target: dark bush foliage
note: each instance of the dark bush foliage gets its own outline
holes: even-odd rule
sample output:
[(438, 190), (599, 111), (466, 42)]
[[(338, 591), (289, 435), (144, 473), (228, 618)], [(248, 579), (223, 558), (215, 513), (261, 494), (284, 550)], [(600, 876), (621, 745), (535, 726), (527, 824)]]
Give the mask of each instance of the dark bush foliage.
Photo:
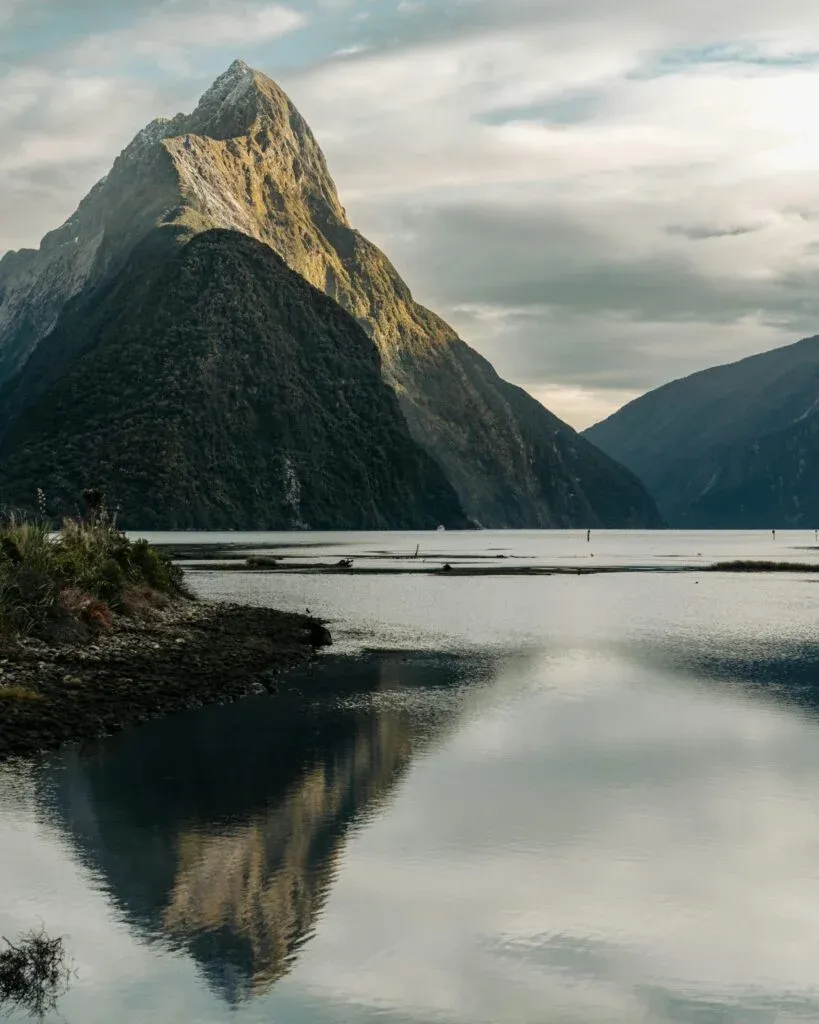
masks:
[(115, 525), (102, 502), (85, 519), (67, 519), (56, 536), (47, 521), (11, 517), (0, 525), (0, 632), (33, 632), (66, 610), (60, 606), (61, 595), (67, 591), (102, 602), (116, 611), (123, 611), (128, 586), (144, 586), (171, 595), (187, 595), (183, 571), (143, 540), (133, 542)]
[(33, 1016), (41, 1018), (56, 1008), (58, 998), (68, 989), (73, 972), (66, 955), (62, 938), (49, 938), (44, 930), (30, 932), (14, 943), (4, 938), (5, 949), (0, 950), (0, 1006), (12, 1010), (21, 1010)]

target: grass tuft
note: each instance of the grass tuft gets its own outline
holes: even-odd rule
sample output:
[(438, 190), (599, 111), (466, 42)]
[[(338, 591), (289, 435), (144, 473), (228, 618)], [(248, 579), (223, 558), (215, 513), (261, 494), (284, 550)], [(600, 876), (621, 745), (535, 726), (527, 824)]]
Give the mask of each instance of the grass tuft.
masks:
[[(119, 528), (97, 491), (87, 491), (84, 496), (88, 509), (88, 515), (65, 520), (56, 534), (44, 514), (33, 520), (10, 514), (0, 522), (0, 634), (28, 634), (40, 632), (56, 621), (72, 618), (96, 629), (110, 628), (112, 613), (129, 614), (137, 603), (150, 604), (151, 599), (143, 595), (156, 593), (167, 597), (188, 596), (182, 569), (143, 540), (131, 542)], [(142, 593), (141, 603), (132, 600), (135, 593)], [(162, 599), (155, 599), (152, 604), (159, 606)]]

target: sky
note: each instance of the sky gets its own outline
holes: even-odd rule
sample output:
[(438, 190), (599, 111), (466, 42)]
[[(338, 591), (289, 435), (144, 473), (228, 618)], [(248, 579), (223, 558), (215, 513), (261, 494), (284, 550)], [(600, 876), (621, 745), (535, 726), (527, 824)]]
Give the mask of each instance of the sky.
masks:
[(586, 427), (642, 392), (682, 375), (819, 333), (819, 9), (812, 0), (679, 0), (674, 5), (640, 0), (131, 0), (0, 0), (0, 250), (37, 245), (43, 234), (63, 221), (137, 131), (154, 117), (191, 109), (206, 86), (238, 56), (284, 86), (322, 144), (351, 222), (389, 254), (419, 300), (443, 316), (507, 378), (521, 385), (576, 428)]

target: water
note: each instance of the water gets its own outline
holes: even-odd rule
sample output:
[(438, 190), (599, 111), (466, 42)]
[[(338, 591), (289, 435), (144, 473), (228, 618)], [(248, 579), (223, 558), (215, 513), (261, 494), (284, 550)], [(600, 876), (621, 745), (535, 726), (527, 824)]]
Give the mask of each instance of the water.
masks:
[[(818, 1021), (819, 915), (819, 649), (816, 576), (648, 573), (589, 576), (486, 577), (274, 575), (207, 572), (193, 577), (201, 591), (329, 616), (340, 644), (313, 679), (292, 679), (282, 695), (164, 719), (81, 751), (0, 770), (0, 934), (13, 935), (39, 922), (66, 936), (79, 973), (56, 1018), (84, 1024), (154, 1020), (195, 1022), (600, 1024)], [(625, 564), (749, 557), (807, 560), (813, 536), (748, 534), (674, 534), (592, 535), (592, 550)], [(444, 555), (457, 551), (474, 559), (498, 546), (523, 559), (585, 558), (579, 534), (422, 535)], [(276, 543), (321, 542), (324, 555), (391, 558), (419, 540), (409, 535), (301, 536)]]
[(543, 565), (563, 567), (650, 566), (661, 569), (708, 565), (715, 562), (746, 558), (801, 561), (819, 564), (819, 543), (813, 530), (779, 531), (773, 537), (771, 531), (593, 531), (587, 543), (586, 530), (507, 531), (311, 533), (143, 533), (155, 544), (204, 543), (235, 545), (244, 553), (267, 552), (306, 564), (351, 556), (357, 565), (402, 568), (437, 568), (443, 563), (504, 567), (504, 559), (514, 568)]

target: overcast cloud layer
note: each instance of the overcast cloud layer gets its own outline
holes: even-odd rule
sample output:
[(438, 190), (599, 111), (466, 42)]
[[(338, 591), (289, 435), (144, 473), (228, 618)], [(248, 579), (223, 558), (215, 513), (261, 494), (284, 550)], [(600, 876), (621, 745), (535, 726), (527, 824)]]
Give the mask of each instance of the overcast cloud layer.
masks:
[(352, 222), (391, 255), (419, 299), (443, 315), (507, 377), (522, 385), (574, 425), (584, 427), (639, 393), (677, 376), (819, 332), (819, 6), (809, 0), (708, 0), (682, 0), (673, 7), (648, 0), (320, 0), (136, 0), (114, 6), (107, 0), (0, 0), (0, 250), (32, 245), (64, 219), (138, 129), (157, 115), (190, 108), (211, 79), (239, 55), (283, 84), (318, 135)]

